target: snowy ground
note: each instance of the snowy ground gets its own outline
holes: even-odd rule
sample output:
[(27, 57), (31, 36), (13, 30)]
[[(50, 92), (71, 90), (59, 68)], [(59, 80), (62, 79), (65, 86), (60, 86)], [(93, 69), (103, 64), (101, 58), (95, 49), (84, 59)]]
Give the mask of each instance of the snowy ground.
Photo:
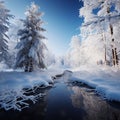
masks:
[(23, 108), (28, 107), (29, 107), (29, 103), (28, 105), (27, 101), (32, 101), (34, 103), (41, 97), (45, 94), (43, 94), (41, 93), (33, 95), (36, 89), (39, 88), (44, 88), (50, 86), (53, 82), (50, 75), (46, 72), (41, 72), (43, 71), (30, 73), (18, 72), (14, 72), (10, 71), (12, 72), (0, 72), (0, 108), (5, 108), (3, 109), (8, 110), (12, 109), (21, 111)]
[(120, 103), (120, 68), (109, 67), (105, 66), (93, 66), (85, 65), (87, 66), (82, 66), (78, 68), (75, 69), (65, 68), (61, 66), (52, 66), (49, 70), (49, 74), (50, 72), (51, 76), (55, 76), (56, 74), (60, 74), (64, 72), (67, 69), (73, 72), (72, 75), (69, 72), (64, 75), (63, 78), (67, 83), (68, 79), (70, 82), (81, 82), (87, 84), (89, 86), (94, 88), (96, 92), (104, 98), (111, 101), (119, 101)]
[(102, 68), (96, 67), (98, 68), (94, 67), (86, 66), (87, 67), (82, 66), (84, 67), (80, 67), (79, 69), (73, 70), (74, 71), (73, 75), (68, 79), (72, 82), (81, 82), (87, 84), (87, 85), (92, 87), (95, 88), (96, 92), (103, 97), (111, 101), (119, 101), (120, 103), (120, 71), (113, 68), (109, 68), (105, 67), (101, 69)]
[[(53, 83), (52, 76), (53, 76), (64, 73), (63, 76), (63, 82), (81, 82), (86, 84), (94, 88), (98, 94), (107, 99), (113, 101), (119, 101), (120, 103), (120, 77), (119, 70), (114, 69), (114, 68), (86, 66), (81, 66), (80, 68), (76, 69), (72, 69), (59, 66), (52, 66), (48, 68), (48, 70), (36, 72), (28, 73), (21, 72), (15, 71), (10, 71), (0, 72), (0, 108), (5, 108), (3, 109), (8, 110), (12, 109), (21, 111), (23, 108), (28, 107), (29, 107), (29, 105), (27, 101), (31, 101), (34, 103), (41, 97), (45, 95), (42, 93), (35, 94), (37, 88), (45, 88), (52, 85), (50, 84)], [(73, 72), (65, 71), (67, 72), (63, 72), (67, 69), (72, 71)]]

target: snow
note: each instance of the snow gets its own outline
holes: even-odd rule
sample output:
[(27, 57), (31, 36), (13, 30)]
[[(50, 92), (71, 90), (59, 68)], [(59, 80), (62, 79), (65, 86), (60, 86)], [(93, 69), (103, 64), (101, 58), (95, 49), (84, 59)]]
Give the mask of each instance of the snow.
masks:
[[(8, 110), (12, 109), (21, 111), (24, 108), (29, 107), (29, 104), (26, 102), (29, 100), (33, 102), (34, 103), (36, 103), (37, 99), (38, 99), (44, 95), (43, 93), (36, 94), (35, 91), (36, 89), (42, 87), (40, 88), (44, 88), (52, 85), (50, 84), (53, 83), (53, 82), (50, 75), (46, 72), (42, 71), (38, 72), (27, 73), (21, 72), (14, 72), (10, 71), (12, 72), (0, 72), (0, 108), (2, 109)], [(29, 93), (31, 95), (26, 95)]]
[[(80, 0), (83, 1), (83, 6), (80, 8), (79, 12), (79, 16), (84, 18), (83, 19), (83, 23), (80, 27), (80, 34), (73, 36), (71, 40), (70, 47), (65, 57), (64, 63), (72, 68), (71, 70), (74, 71), (72, 77), (68, 75), (67, 79), (71, 82), (75, 82), (75, 81), (84, 83), (88, 85), (89, 86), (93, 87), (98, 94), (107, 99), (113, 101), (119, 101), (120, 103), (120, 74), (119, 76), (120, 68), (120, 64), (114, 66), (113, 64), (114, 57), (112, 53), (113, 49), (115, 49), (115, 52), (118, 59), (117, 64), (120, 58), (120, 52), (119, 54), (120, 48), (119, 29), (120, 29), (119, 22), (120, 22), (119, 18), (120, 8), (120, 0), (100, 0), (99, 2), (95, 0)], [(105, 66), (105, 63), (110, 66)], [(75, 68), (78, 67), (79, 65), (79, 68)]]
[[(74, 35), (71, 40), (70, 47), (66, 55), (61, 57), (57, 58), (53, 55), (51, 51), (46, 51), (46, 45), (45, 41), (41, 41), (42, 38), (44, 38), (41, 34), (41, 32), (46, 31), (42, 28), (40, 28), (40, 31), (33, 30), (36, 34), (36, 40), (31, 48), (29, 49), (28, 56), (33, 57), (37, 67), (41, 57), (41, 65), (43, 61), (46, 63), (47, 69), (46, 71), (41, 71), (29, 73), (25, 73), (21, 71), (7, 70), (8, 68), (4, 61), (0, 62), (0, 109), (10, 110), (12, 109), (21, 111), (24, 108), (29, 107), (29, 103), (26, 101), (31, 101), (34, 103), (41, 97), (45, 95), (44, 93), (35, 93), (38, 88), (45, 88), (49, 86), (53, 83), (52, 77), (55, 78), (54, 76), (59, 75), (63, 75), (62, 80), (66, 82), (80, 82), (85, 84), (94, 88), (96, 92), (104, 98), (111, 101), (120, 101), (120, 74), (119, 76), (120, 69), (112, 67), (112, 50), (111, 45), (118, 49), (117, 50), (118, 58), (120, 59), (120, 47), (119, 35), (120, 23), (119, 19), (120, 7), (120, 0), (107, 0), (104, 2), (101, 0), (99, 2), (95, 0), (82, 0), (84, 4), (83, 7), (79, 11), (80, 16), (84, 18), (83, 26), (81, 26), (79, 35)], [(25, 13), (27, 18), (25, 22), (23, 19), (25, 25), (25, 29), (23, 23), (19, 20), (14, 19), (10, 27), (9, 31), (6, 30), (8, 35), (10, 39), (8, 42), (9, 52), (11, 56), (11, 61), (7, 61), (11, 64), (14, 64), (10, 67), (13, 67), (15, 63), (14, 63), (17, 52), (21, 50), (26, 47), (27, 41), (31, 44), (32, 36), (31, 28), (28, 32), (28, 29), (26, 28), (26, 24), (29, 24), (32, 19), (30, 14), (34, 14), (34, 20), (37, 26), (39, 26), (44, 22), (40, 19), (38, 22), (37, 18), (41, 16), (41, 18), (43, 13), (37, 11), (40, 7), (32, 3), (30, 9), (29, 7)], [(22, 65), (20, 63), (25, 61), (24, 51), (17, 56), (18, 67)], [(106, 55), (107, 61), (111, 63), (109, 67), (104, 65), (105, 57), (105, 47), (106, 49)], [(114, 8), (108, 15), (107, 9), (113, 7), (111, 6), (115, 7), (115, 11)], [(113, 34), (111, 37), (110, 25), (112, 25), (113, 30)], [(18, 42), (17, 48), (20, 50), (15, 50), (15, 47)], [(114, 38), (115, 40), (114, 44), (111, 42)], [(16, 34), (19, 29), (19, 35)], [(70, 70), (74, 73), (68, 71)], [(79, 66), (79, 68), (75, 68)]]
[[(120, 79), (119, 70), (116, 69), (116, 68), (104, 66), (101, 67), (101, 65), (97, 66), (92, 66), (88, 65), (79, 67), (74, 69), (73, 68), (69, 69), (62, 65), (57, 63), (50, 66), (47, 70), (29, 73), (26, 73), (19, 70), (20, 71), (8, 71), (0, 72), (0, 107), (1, 109), (10, 110), (12, 109), (21, 111), (23, 109), (27, 107), (29, 107), (29, 103), (26, 101), (31, 101), (34, 103), (36, 103), (38, 99), (45, 95), (44, 93), (40, 93), (36, 94), (36, 89), (42, 87), (40, 88), (45, 88), (52, 85), (49, 83), (53, 83), (52, 76), (58, 75), (62, 74), (63, 76), (61, 80), (64, 80), (61, 82), (79, 82), (84, 83), (89, 86), (95, 89), (96, 93), (100, 95), (101, 97), (110, 101), (116, 101), (120, 102), (120, 92), (119, 94), (120, 88)], [(71, 70), (72, 72), (69, 71)]]
[[(112, 53), (112, 49), (116, 49), (116, 55), (120, 60), (120, 52), (119, 54), (120, 48), (119, 31), (118, 29), (120, 28), (119, 23), (120, 4), (119, 0), (100, 0), (99, 2), (95, 0), (80, 0), (83, 1), (83, 6), (80, 8), (79, 12), (79, 16), (83, 18), (83, 22), (81, 27), (80, 25), (80, 34), (73, 36), (71, 40), (70, 47), (66, 56), (65, 57), (65, 64), (71, 67), (72, 69), (70, 70), (74, 71), (72, 77), (69, 76), (68, 80), (72, 81), (70, 82), (75, 82), (75, 81), (84, 83), (96, 89), (94, 90), (103, 97), (109, 100), (119, 101), (120, 103), (120, 74), (119, 76), (120, 69), (117, 67), (120, 67), (120, 64), (115, 66), (115, 68), (114, 69), (113, 63), (114, 57)], [(106, 62), (110, 66), (104, 66)], [(114, 30), (109, 30), (111, 25), (111, 28)], [(114, 17), (117, 16), (118, 18)], [(75, 68), (78, 67), (79, 65), (79, 68)]]
[[(50, 75), (53, 76), (54, 76), (58, 74), (62, 74), (64, 75), (61, 80), (64, 79), (65, 82), (79, 82), (84, 83), (89, 86), (95, 89), (95, 90), (101, 97), (110, 101), (116, 101), (120, 102), (120, 79), (119, 68), (109, 67), (110, 66), (96, 65), (88, 65), (88, 64), (81, 66), (77, 68), (68, 68), (59, 64), (53, 64), (55, 65), (51, 65), (48, 69)], [(68, 71), (72, 71), (74, 73), (72, 73)]]
[(105, 68), (107, 67), (102, 68), (102, 69), (96, 66), (97, 67), (92, 66), (94, 67), (87, 66), (86, 67), (82, 67), (78, 70), (74, 70), (72, 77), (69, 77), (69, 81), (72, 82), (79, 82), (84, 83), (89, 86), (94, 88), (96, 92), (104, 98), (111, 101), (119, 101), (120, 103), (120, 76), (119, 71), (115, 71), (117, 70), (113, 68)]

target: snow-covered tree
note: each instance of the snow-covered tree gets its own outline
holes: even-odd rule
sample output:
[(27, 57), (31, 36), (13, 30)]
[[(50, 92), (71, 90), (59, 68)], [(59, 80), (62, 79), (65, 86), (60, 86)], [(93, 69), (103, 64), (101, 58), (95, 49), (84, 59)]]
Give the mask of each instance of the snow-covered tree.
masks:
[(34, 70), (37, 67), (43, 69), (41, 68), (46, 68), (45, 64), (44, 63), (44, 50), (47, 49), (47, 48), (43, 40), (45, 37), (41, 34), (46, 30), (40, 26), (43, 24), (43, 20), (42, 22), (41, 17), (43, 14), (42, 12), (39, 12), (39, 5), (38, 7), (35, 3), (31, 3), (31, 4), (30, 8), (29, 6), (25, 13), (26, 17), (26, 19), (24, 20), (22, 20), (24, 25), (24, 28), (19, 30), (18, 32), (18, 36), (20, 36), (20, 41), (17, 46), (18, 50), (19, 49), (16, 60), (16, 67), (19, 67), (24, 68), (25, 72), (30, 72)]
[[(79, 13), (80, 17), (83, 17), (84, 19), (82, 25), (81, 27), (80, 25), (80, 34), (77, 36), (80, 36), (81, 40), (81, 44), (80, 45), (72, 39), (70, 49), (65, 58), (67, 62), (68, 63), (73, 67), (88, 64), (96, 65), (97, 64), (104, 64), (111, 65), (115, 66), (118, 65), (120, 57), (120, 41), (119, 37), (120, 31), (120, 1), (118, 0), (81, 0), (83, 3), (83, 7), (80, 8)], [(73, 43), (77, 43), (78, 44), (73, 44)]]
[(56, 59), (55, 61), (55, 55), (53, 54), (49, 48), (48, 49), (50, 50), (45, 51), (44, 55), (45, 54), (44, 56), (45, 60), (45, 65), (48, 67), (55, 63)]
[[(91, 41), (95, 42), (94, 41), (93, 39), (96, 39), (97, 42), (95, 43), (99, 43), (95, 46), (96, 48), (98, 44), (98, 52), (99, 54), (99, 51), (104, 53), (104, 57), (102, 53), (101, 59), (104, 61), (105, 64), (111, 63), (111, 65), (118, 65), (118, 60), (119, 54), (118, 56), (119, 50), (120, 49), (116, 46), (118, 45), (120, 40), (119, 39), (115, 39), (115, 35), (118, 36), (120, 31), (114, 32), (117, 27), (119, 28), (120, 12), (120, 1), (118, 0), (98, 0), (100, 1), (92, 0), (82, 0), (84, 4), (84, 5), (80, 10), (80, 16), (82, 16), (84, 17), (84, 21), (83, 25), (80, 30), (81, 30), (82, 38), (89, 40), (91, 39), (87, 39), (88, 37), (90, 38), (90, 36), (96, 36), (94, 37), (96, 38), (92, 37)], [(91, 53), (91, 56), (93, 56), (94, 53)], [(92, 44), (94, 44), (93, 42)], [(99, 47), (100, 46), (102, 47)], [(93, 48), (94, 50), (94, 47)]]
[(12, 19), (12, 15), (9, 14), (10, 10), (6, 9), (6, 8), (3, 1), (0, 1), (0, 62), (3, 61), (4, 61), (6, 64), (9, 58), (8, 47), (7, 42), (8, 44), (8, 37), (6, 33), (7, 32), (9, 28), (9, 23), (10, 25), (9, 20), (11, 17)]
[[(101, 0), (100, 4), (100, 8), (101, 8), (98, 12), (98, 16), (100, 17), (104, 17), (102, 18), (106, 25), (106, 29), (107, 35), (110, 37), (106, 37), (106, 55), (107, 53), (107, 48), (109, 48), (111, 52), (111, 57), (112, 65), (116, 66), (116, 64), (117, 66), (119, 62), (118, 59), (118, 49), (117, 47), (118, 41), (119, 40), (115, 39), (114, 34), (115, 34), (114, 29), (115, 23), (117, 23), (119, 27), (120, 14), (119, 16), (120, 11), (119, 6), (120, 8), (120, 1), (118, 0), (107, 0), (103, 1)], [(118, 31), (117, 33), (119, 34)]]
[(9, 51), (8, 50), (9, 54), (9, 58), (7, 62), (9, 67), (14, 68), (16, 60), (17, 50), (18, 49), (15, 49), (16, 46), (19, 41), (19, 38), (17, 34), (18, 30), (23, 28), (23, 25), (21, 20), (17, 19), (12, 19), (11, 23), (10, 24), (9, 29), (7, 33), (7, 34), (9, 37), (8, 43), (8, 47)]
[(76, 35), (75, 35), (73, 36), (72, 36), (71, 40), (70, 47), (65, 57), (65, 64), (72, 67), (76, 67), (80, 66), (80, 62), (82, 58), (81, 53), (80, 55), (80, 50), (81, 44), (80, 37)]

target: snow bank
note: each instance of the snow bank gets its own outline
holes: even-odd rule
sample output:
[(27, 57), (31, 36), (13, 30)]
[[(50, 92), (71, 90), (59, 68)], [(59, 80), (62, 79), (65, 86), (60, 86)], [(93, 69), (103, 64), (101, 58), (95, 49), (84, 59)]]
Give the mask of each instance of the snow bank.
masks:
[(50, 83), (54, 83), (53, 82), (50, 75), (49, 76), (47, 72), (35, 72), (31, 73), (17, 72), (0, 72), (0, 108), (5, 108), (3, 109), (8, 110), (12, 109), (21, 111), (23, 108), (28, 107), (29, 107), (29, 103), (28, 105), (27, 101), (32, 101), (34, 103), (36, 102), (38, 98), (42, 97), (44, 94), (45, 93), (40, 93), (36, 94), (35, 92), (37, 89), (42, 87), (42, 88), (50, 86)]
[(77, 71), (74, 72), (72, 76), (68, 79), (72, 82), (81, 82), (86, 84), (94, 88), (95, 88), (96, 92), (102, 96), (103, 97), (111, 101), (118, 101), (120, 102), (120, 75), (118, 70), (118, 72), (113, 69), (109, 68), (107, 68), (101, 69), (92, 67), (92, 68), (87, 67), (85, 68), (81, 68), (81, 70)]

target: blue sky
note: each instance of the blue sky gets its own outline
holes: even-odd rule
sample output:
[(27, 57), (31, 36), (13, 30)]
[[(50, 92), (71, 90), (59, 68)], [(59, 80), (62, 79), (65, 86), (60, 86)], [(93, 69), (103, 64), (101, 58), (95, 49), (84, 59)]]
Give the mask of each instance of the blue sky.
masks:
[(43, 27), (47, 30), (46, 34), (45, 34), (48, 39), (48, 43), (51, 50), (57, 55), (63, 55), (67, 50), (68, 49), (71, 38), (74, 35), (79, 34), (80, 31), (79, 30), (80, 24), (81, 26), (82, 19), (79, 18), (79, 8), (83, 5), (78, 1), (80, 0), (4, 0), (7, 7), (7, 8), (11, 10), (11, 14), (15, 15), (17, 18), (21, 18), (25, 17), (24, 14), (26, 7), (30, 5), (30, 3), (34, 1), (36, 4), (40, 6), (40, 11), (44, 12), (45, 13), (42, 19), (48, 24), (43, 25), (45, 26)]

